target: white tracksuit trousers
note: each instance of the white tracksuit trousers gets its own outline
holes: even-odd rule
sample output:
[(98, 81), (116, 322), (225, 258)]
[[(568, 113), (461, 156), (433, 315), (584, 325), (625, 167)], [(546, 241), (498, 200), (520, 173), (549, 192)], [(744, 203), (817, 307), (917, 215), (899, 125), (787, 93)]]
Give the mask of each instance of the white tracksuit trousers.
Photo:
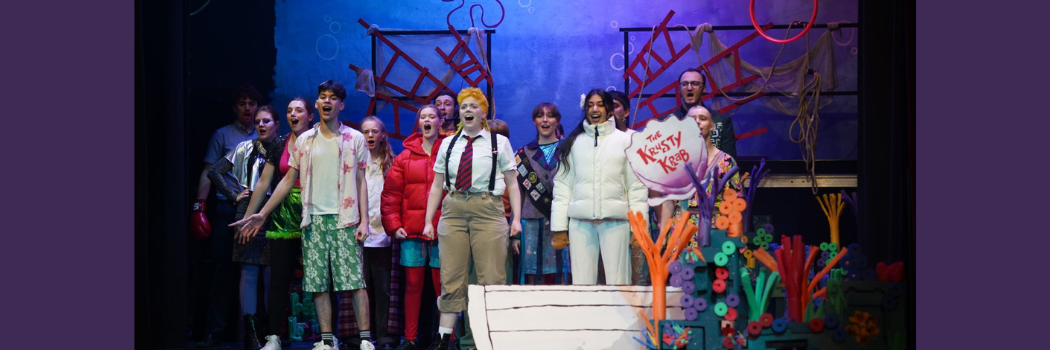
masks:
[(629, 220), (579, 220), (570, 218), (568, 225), (569, 243), (572, 278), (573, 284), (580, 285), (594, 285), (597, 281), (597, 268), (600, 249), (605, 271), (606, 285), (631, 285), (631, 273), (629, 245), (631, 234)]

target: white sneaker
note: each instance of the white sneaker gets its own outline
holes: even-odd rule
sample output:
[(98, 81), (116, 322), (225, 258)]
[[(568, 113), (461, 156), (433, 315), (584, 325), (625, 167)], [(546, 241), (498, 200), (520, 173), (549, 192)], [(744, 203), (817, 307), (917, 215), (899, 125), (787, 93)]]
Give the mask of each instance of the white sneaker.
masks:
[(332, 347), (325, 344), (323, 343), (325, 342), (321, 341), (314, 344), (314, 348), (313, 346), (312, 350), (332, 350)]
[(264, 347), (259, 350), (282, 350), (280, 338), (278, 335), (269, 335), (265, 337), (267, 341)]
[(375, 350), (375, 347), (371, 341), (366, 340), (362, 340), (360, 344), (360, 350)]

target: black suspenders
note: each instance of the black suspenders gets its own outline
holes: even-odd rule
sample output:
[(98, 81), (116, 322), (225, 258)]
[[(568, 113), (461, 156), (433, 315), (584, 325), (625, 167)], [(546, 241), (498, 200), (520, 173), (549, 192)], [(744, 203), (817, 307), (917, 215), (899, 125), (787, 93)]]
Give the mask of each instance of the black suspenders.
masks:
[(448, 165), (455, 142), (457, 141), (461, 133), (462, 132), (457, 132), (453, 137), (449, 143), (446, 154), (446, 158), (444, 166), (445, 168), (445, 186), (450, 192), (454, 190), (452, 186), (449, 178), (450, 178), (448, 169)]
[[(489, 192), (494, 191), (495, 185), (497, 166), (498, 156), (497, 141), (496, 143), (497, 134), (490, 133), (491, 146), (492, 150), (492, 168), (489, 181)], [(453, 191), (454, 189), (450, 183), (448, 167), (449, 159), (451, 156), (452, 150), (462, 131), (460, 131), (454, 135), (450, 142), (446, 152), (446, 158), (444, 166), (445, 168), (445, 184), (449, 191)]]

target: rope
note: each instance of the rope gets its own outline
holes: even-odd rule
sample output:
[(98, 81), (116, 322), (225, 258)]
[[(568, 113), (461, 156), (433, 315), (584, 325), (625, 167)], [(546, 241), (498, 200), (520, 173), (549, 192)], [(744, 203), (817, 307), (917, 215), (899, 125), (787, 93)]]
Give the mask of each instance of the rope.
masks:
[[(847, 21), (840, 21), (838, 22), (832, 22), (828, 23), (828, 30), (832, 31), (833, 33), (837, 33), (842, 36), (841, 29), (838, 24), (846, 23), (850, 23)], [(852, 28), (851, 35), (848, 41), (844, 42), (846, 43), (840, 42), (834, 38), (834, 35), (832, 35), (832, 39), (837, 45), (842, 46), (849, 46), (853, 42), (856, 32), (856, 28)]]
[[(818, 111), (819, 105), (819, 97), (822, 86), (821, 75), (813, 71), (814, 79), (807, 83), (803, 83), (799, 100), (799, 110), (789, 129), (790, 138), (793, 143), (799, 144), (802, 157), (808, 171), (811, 182), (811, 190), (815, 196), (818, 189), (815, 172), (815, 155), (819, 117)], [(728, 96), (721, 86), (713, 88), (725, 98), (731, 101), (738, 101), (750, 98), (765, 90), (774, 72), (778, 61), (785, 49), (787, 43), (783, 43), (767, 74), (763, 75), (763, 83), (760, 89), (749, 96), (738, 99)], [(810, 36), (807, 31), (806, 36), (805, 71), (810, 71)], [(712, 76), (710, 70), (703, 64), (699, 54), (699, 48), (695, 46), (694, 50), (709, 80)], [(792, 22), (788, 27), (785, 34), (786, 39), (790, 34), (790, 29), (797, 22)], [(701, 24), (698, 30), (703, 26), (705, 32), (710, 28)], [(798, 130), (796, 139), (794, 130), (797, 126)], [(690, 33), (691, 40), (694, 39), (694, 34)]]
[[(789, 127), (789, 137), (793, 143), (799, 144), (803, 160), (809, 173), (812, 193), (816, 196), (818, 189), (815, 172), (815, 155), (819, 118), (819, 98), (822, 84), (820, 73), (813, 72), (814, 78), (803, 86), (799, 100), (799, 108), (796, 118)], [(809, 52), (807, 49), (806, 60), (808, 69)], [(807, 48), (811, 37), (807, 34)], [(796, 137), (795, 127), (798, 128)]]
[(628, 127), (635, 124), (643, 92), (645, 88), (648, 75), (650, 71), (649, 67), (653, 49), (652, 44), (656, 34), (657, 25), (654, 25), (651, 31), (650, 40), (649, 40), (646, 63), (643, 68), (645, 73), (643, 76), (639, 92), (635, 104), (632, 109), (632, 116)]
[[(477, 60), (487, 74), (492, 78), (492, 73), (490, 69), (490, 62), (486, 61), (488, 57), (486, 52), (484, 43), (482, 41), (482, 35), (487, 35), (484, 30), (474, 27), (468, 28), (468, 36), (475, 41), (475, 46), (477, 47), (480, 54)], [(489, 101), (492, 111), (491, 115), (489, 117), (492, 119), (497, 119), (495, 96), (496, 96), (494, 80), (490, 87), (492, 96), (491, 102)], [(465, 47), (464, 49), (469, 49), (469, 47)]]
[[(731, 97), (722, 89), (721, 85), (716, 89), (723, 97), (731, 101), (737, 102), (751, 98), (763, 92), (769, 84), (769, 79), (772, 75), (778, 61), (787, 46), (785, 42), (781, 47), (770, 68), (768, 75), (762, 76), (763, 80), (762, 86), (752, 94), (746, 97), (739, 98), (739, 99)], [(712, 74), (708, 68), (704, 65), (699, 53), (699, 47), (697, 44), (694, 48), (694, 53), (696, 54), (701, 67), (709, 80), (711, 78)], [(790, 33), (790, 29), (796, 22), (792, 22), (788, 27), (784, 37), (787, 38)], [(807, 37), (807, 57), (808, 55), (808, 35)], [(678, 26), (687, 28), (685, 25), (679, 24)], [(705, 27), (705, 31), (708, 31), (709, 27)], [(692, 40), (693, 34), (689, 34)], [(739, 55), (739, 51), (735, 54)]]

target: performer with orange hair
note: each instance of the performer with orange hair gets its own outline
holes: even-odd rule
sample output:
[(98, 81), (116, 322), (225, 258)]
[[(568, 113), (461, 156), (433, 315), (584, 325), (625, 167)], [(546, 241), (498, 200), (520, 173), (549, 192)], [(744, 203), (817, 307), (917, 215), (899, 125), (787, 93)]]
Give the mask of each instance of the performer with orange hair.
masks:
[[(460, 111), (460, 125), (457, 132), (442, 142), (433, 168), (436, 173), (428, 198), (423, 235), (432, 239), (435, 234), (433, 218), (441, 202), (441, 215), (437, 230), (441, 264), (442, 293), (437, 304), (441, 313), (438, 337), (428, 349), (440, 350), (449, 349), (452, 331), (458, 318), (457, 313), (465, 310), (466, 303), (467, 281), (471, 258), (476, 268), (479, 285), (505, 284), (507, 272), (505, 266), (509, 237), (520, 233), (520, 196), (516, 180), (514, 151), (507, 137), (490, 133), (487, 120), (488, 101), (479, 88), (465, 88), (458, 96)], [(512, 219), (508, 227), (501, 198), (504, 191), (508, 191), (511, 203)], [(449, 191), (442, 201), (442, 190)]]

